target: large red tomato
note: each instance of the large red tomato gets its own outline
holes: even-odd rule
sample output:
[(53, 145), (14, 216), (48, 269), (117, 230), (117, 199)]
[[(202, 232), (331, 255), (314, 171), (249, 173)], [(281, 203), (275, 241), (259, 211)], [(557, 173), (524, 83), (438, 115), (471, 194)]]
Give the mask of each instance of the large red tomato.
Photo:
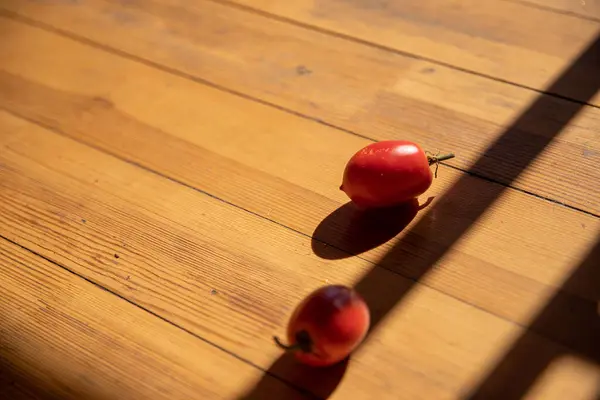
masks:
[(391, 140), (370, 144), (359, 151), (349, 160), (344, 171), (343, 182), (340, 188), (358, 206), (362, 208), (373, 208), (394, 206), (408, 201), (417, 197), (427, 191), (433, 181), (433, 175), (429, 165), (454, 157), (454, 155), (450, 154), (438, 157), (432, 156), (427, 156), (420, 146), (412, 142), (403, 140)]
[(294, 351), (297, 359), (302, 363), (312, 366), (329, 366), (344, 360), (360, 343), (366, 335), (370, 324), (370, 315), (368, 307), (362, 298), (354, 289), (339, 285), (329, 285), (318, 289), (305, 298), (297, 307), (288, 323), (287, 338), (289, 345), (285, 345), (275, 338), (277, 345), (289, 351)]

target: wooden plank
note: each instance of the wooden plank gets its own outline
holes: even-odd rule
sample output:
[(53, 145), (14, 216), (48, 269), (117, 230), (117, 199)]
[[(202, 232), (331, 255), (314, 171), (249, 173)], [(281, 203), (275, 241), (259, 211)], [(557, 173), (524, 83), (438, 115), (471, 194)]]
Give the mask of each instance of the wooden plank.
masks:
[[(63, 40), (42, 31), (38, 46), (19, 46), (29, 54), (43, 54), (42, 49), (62, 49), (62, 63), (51, 69), (51, 56), (19, 65), (22, 69), (14, 74), (27, 74), (31, 80), (24, 81), (13, 75), (4, 80), (3, 92), (8, 107), (39, 121), (54, 126), (69, 135), (160, 171), (189, 185), (200, 188), (249, 210), (346, 250), (356, 252), (356, 240), (349, 231), (353, 213), (346, 207), (326, 217), (345, 201), (337, 187), (345, 159), (366, 141), (284, 114), (273, 114), (272, 110), (208, 88), (202, 97), (196, 85), (99, 52), (79, 52), (76, 47), (63, 47)], [(457, 248), (457, 254), (444, 261), (429, 283), (437, 289), (524, 325), (565, 276), (569, 275), (579, 255), (594, 237), (597, 220), (512, 191), (507, 202), (496, 208), (490, 218), (477, 224), (488, 233), (478, 235)], [(415, 264), (425, 254), (434, 253), (439, 246), (437, 237), (427, 238), (431, 230), (422, 228), (418, 231), (405, 233), (379, 247), (374, 242), (361, 257), (372, 262), (383, 262), (384, 266), (414, 278), (420, 273), (410, 265), (383, 256), (399, 244), (407, 251), (416, 246)], [(444, 168), (431, 194), (443, 194), (461, 174)], [(470, 197), (494, 192), (489, 183), (473, 178), (472, 189), (460, 202), (471, 203)], [(574, 287), (572, 293), (594, 301), (596, 295), (591, 290)], [(67, 66), (85, 60), (98, 69), (82, 68), (79, 74)], [(467, 207), (456, 216), (461, 226), (472, 218)], [(315, 251), (323, 258), (340, 257), (318, 246)], [(515, 276), (532, 281), (519, 289), (515, 288)], [(491, 242), (495, 243), (498, 254), (481, 254)], [(436, 224), (441, 229), (451, 221), (446, 217)], [(154, 82), (157, 91), (148, 94), (149, 82)], [(170, 86), (172, 95), (166, 97), (162, 90)], [(113, 84), (109, 92), (110, 82), (128, 82), (127, 86)], [(275, 130), (271, 125), (287, 127), (285, 132)], [(236, 122), (228, 116), (236, 109)], [(434, 222), (434, 216), (428, 216), (428, 227)], [(513, 260), (515, 254), (527, 255), (521, 259)], [(110, 94), (105, 98), (94, 97), (100, 93)], [(497, 287), (496, 291), (489, 294), (489, 287)], [(567, 228), (563, 228), (564, 221), (570, 221)], [(34, 83), (46, 79), (45, 85)], [(34, 65), (45, 65), (43, 71)], [(489, 267), (482, 271), (481, 263)], [(289, 148), (295, 152), (290, 158)]]
[[(304, 29), (207, 1), (183, 2), (105, 2), (101, 0), (82, 0), (76, 4), (71, 2), (52, 3), (21, 1), (7, 1), (5, 6), (33, 18), (40, 18), (60, 28), (184, 72), (377, 140), (403, 138), (416, 141), (431, 151), (452, 150), (459, 156), (450, 163), (464, 169), (468, 169), (538, 95), (534, 92)], [(488, 163), (473, 172), (516, 187), (600, 215), (600, 187), (588, 183), (600, 180), (600, 171), (596, 167), (600, 159), (600, 109), (585, 106), (579, 114), (516, 181), (512, 180), (516, 157), (532, 144), (543, 141), (556, 124), (564, 124), (573, 104), (564, 100), (546, 97), (548, 107), (522, 126), (522, 140), (504, 143), (506, 159)], [(145, 71), (149, 70), (114, 58), (100, 66), (89, 59), (96, 52), (56, 39), (37, 39), (42, 35), (5, 22), (3, 35), (12, 39), (1, 44), (10, 56), (2, 59), (3, 70), (35, 81), (56, 82), (56, 68), (84, 76), (74, 83), (88, 86), (90, 80), (104, 79), (95, 96), (109, 96), (107, 87), (119, 85), (112, 77), (121, 69)], [(200, 98), (209, 88), (182, 89), (188, 94), (181, 95), (171, 90), (168, 98), (181, 102), (175, 107), (198, 110)], [(153, 99), (165, 97), (164, 88), (150, 85), (135, 72), (126, 77)], [(69, 62), (49, 57), (53, 48), (41, 44), (45, 40), (62, 47)], [(45, 79), (30, 65), (30, 57), (42, 58), (49, 69)], [(289, 119), (274, 111), (262, 111), (277, 122)], [(155, 73), (163, 83), (179, 81)], [(179, 122), (189, 120), (189, 114), (180, 113)], [(233, 115), (241, 114), (236, 107), (225, 111)], [(274, 129), (272, 123), (258, 129)], [(201, 100), (205, 108), (211, 99)], [(7, 99), (14, 103), (17, 108), (20, 101)], [(165, 101), (159, 107), (170, 107)], [(228, 104), (237, 102), (227, 97)], [(215, 120), (210, 114), (204, 119)], [(311, 130), (319, 129), (307, 123)]]
[[(396, 245), (408, 250), (416, 245), (416, 254), (431, 254), (440, 246), (435, 238), (426, 239), (430, 228), (411, 232), (420, 216), (394, 239), (400, 228), (374, 240), (357, 240), (352, 223), (352, 208), (343, 206), (347, 199), (338, 189), (345, 161), (368, 141), (190, 82), (23, 25), (6, 22), (13, 45), (4, 60), (0, 76), (1, 104), (14, 112), (59, 130), (66, 135), (98, 147), (216, 196), (266, 218), (323, 241), (375, 263), (383, 261), (383, 265), (412, 278), (420, 275), (411, 267), (383, 257)], [(484, 221), (477, 222), (487, 233), (475, 236), (457, 248), (460, 257), (444, 261), (433, 284), (438, 289), (520, 323), (525, 323), (539, 304), (545, 285), (556, 288), (570, 272), (578, 256), (594, 238), (598, 219), (510, 190)], [(457, 220), (461, 226), (470, 224), (469, 205), (495, 191), (493, 184), (473, 178), (469, 191), (457, 200)], [(462, 174), (442, 166), (439, 176), (428, 195), (441, 196)], [(519, 291), (513, 287), (513, 274), (533, 280), (535, 286)], [(502, 295), (515, 299), (498, 301), (487, 289), (501, 284), (506, 288)], [(490, 242), (495, 242), (498, 254), (481, 254)], [(440, 230), (456, 221), (447, 217), (436, 225)], [(573, 293), (593, 300), (594, 293), (573, 289)], [(590, 178), (584, 174), (579, 180), (593, 191)], [(316, 252), (323, 257), (335, 257), (316, 245)], [(416, 244), (401, 244), (415, 235), (420, 238)], [(482, 271), (477, 263), (485, 263), (490, 268)], [(441, 218), (429, 215), (430, 225)], [(514, 254), (527, 255), (514, 261)], [(62, 58), (53, 57), (60, 50)]]
[(37, 394), (28, 387), (24, 386), (21, 382), (19, 382), (15, 376), (7, 371), (0, 371), (0, 398), (14, 400), (45, 400)]
[(600, 0), (509, 0), (543, 7), (569, 13), (582, 17), (589, 18), (600, 21)]
[[(150, 399), (233, 399), (258, 380), (263, 372), (187, 333), (59, 267), (5, 240), (0, 238), (0, 313), (2, 324), (0, 331), (0, 368), (13, 376), (5, 388), (17, 388), (5, 399), (13, 399), (12, 394), (28, 395), (22, 398), (57, 399), (91, 399), (96, 400), (145, 398)], [(272, 377), (264, 377), (264, 398), (307, 398)]]
[[(400, 51), (409, 53), (489, 76), (543, 91), (587, 46), (600, 32), (600, 23), (529, 6), (523, 3), (503, 1), (456, 0), (450, 1), (425, 0), (416, 2), (398, 1), (375, 2), (368, 0), (325, 0), (321, 1), (305, 0), (282, 2), (267, 0), (232, 0), (226, 2), (244, 5), (258, 10)], [(557, 94), (578, 100), (589, 101), (580, 97), (578, 92), (592, 80), (597, 82), (598, 58), (594, 57), (581, 66), (581, 80), (561, 89)], [(600, 93), (591, 100), (590, 104), (600, 105)]]
[[(411, 289), (402, 303), (388, 314), (354, 358), (331, 399), (403, 398), (410, 399), (456, 399), (493, 366), (513, 340), (525, 333), (514, 324), (422, 285), (411, 287), (410, 281), (358, 258), (321, 259), (311, 251), (309, 238), (195, 191), (162, 178), (9, 115), (0, 112), (0, 185), (0, 234), (50, 258), (257, 365), (267, 368), (280, 354), (270, 337), (282, 333), (289, 314), (305, 294), (327, 282), (354, 284), (368, 271), (376, 281), (377, 301), (384, 303)], [(515, 196), (507, 193), (502, 204), (490, 211), (485, 222), (446, 256), (441, 266), (422, 282), (468, 296), (475, 301), (487, 300), (499, 311), (528, 320), (555, 291), (534, 281), (551, 269), (556, 283), (560, 278), (554, 259), (562, 259), (565, 274), (578, 263), (590, 244), (581, 240), (581, 232), (560, 232), (571, 239), (569, 251), (554, 247), (555, 254), (529, 247), (525, 253), (511, 247), (512, 266), (507, 264), (502, 246), (513, 243), (489, 239), (489, 226), (495, 226), (494, 218), (505, 218), (508, 225), (513, 223), (503, 207), (513, 214), (518, 209), (526, 209), (529, 215), (536, 216), (535, 203), (515, 205)], [(570, 351), (533, 333), (529, 334), (531, 356), (556, 357)], [(325, 398), (317, 379), (303, 379), (303, 374), (287, 370), (279, 373)], [(563, 309), (555, 315), (569, 317), (577, 304), (590, 302), (564, 293)], [(495, 257), (508, 267), (529, 268), (530, 279), (491, 265)], [(558, 217), (570, 222), (580, 214), (557, 208)], [(481, 284), (491, 272), (494, 280), (474, 291), (462, 282)], [(600, 221), (590, 218), (588, 231), (599, 232)], [(460, 265), (469, 266), (472, 277), (462, 276)], [(537, 236), (554, 237), (554, 231), (539, 231)], [(587, 296), (583, 283), (579, 283), (578, 295)], [(244, 173), (250, 179), (261, 176), (249, 170)], [(580, 385), (576, 379), (569, 379), (570, 385)], [(519, 219), (523, 231), (529, 226)], [(490, 242), (497, 246), (490, 255)], [(563, 339), (574, 341), (581, 338), (577, 336)], [(374, 311), (380, 304), (371, 303)]]

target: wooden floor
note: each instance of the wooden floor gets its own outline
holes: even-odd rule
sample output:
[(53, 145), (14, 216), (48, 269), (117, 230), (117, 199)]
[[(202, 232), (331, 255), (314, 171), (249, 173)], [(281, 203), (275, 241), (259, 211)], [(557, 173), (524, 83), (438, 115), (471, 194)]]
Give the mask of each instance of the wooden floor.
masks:
[[(154, 400), (397, 399), (510, 399), (571, 400), (600, 399), (600, 0), (0, 0), (0, 399)], [(413, 140), (431, 152), (453, 152), (458, 156), (440, 166), (437, 179), (420, 201), (434, 201), (407, 221), (362, 221), (339, 187), (347, 159), (370, 142), (392, 138)], [(275, 346), (271, 337), (283, 334), (294, 306), (313, 289), (329, 283), (353, 284), (367, 300), (374, 321), (368, 338), (347, 363), (323, 371), (300, 367)]]

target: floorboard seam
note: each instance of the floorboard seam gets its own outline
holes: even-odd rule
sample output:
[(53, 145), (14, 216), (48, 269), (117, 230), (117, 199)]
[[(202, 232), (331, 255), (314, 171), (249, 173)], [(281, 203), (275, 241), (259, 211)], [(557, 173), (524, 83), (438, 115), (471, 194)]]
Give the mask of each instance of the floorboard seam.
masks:
[[(250, 210), (179, 180), (163, 174), (138, 163), (127, 159), (98, 147), (67, 135), (55, 128), (19, 115), (18, 114), (0, 107), (10, 114), (39, 126), (50, 131), (107, 155), (117, 160), (141, 169), (158, 177), (182, 186), (247, 213), (262, 219), (307, 238), (313, 239), (320, 243), (334, 248), (346, 254), (352, 255), (370, 264), (375, 268), (380, 268), (410, 281), (415, 285), (419, 285), (446, 296), (480, 311), (533, 333), (549, 341), (560, 345), (564, 347), (570, 348), (570, 346), (561, 343), (549, 337), (544, 334), (530, 329), (528, 325), (517, 322), (453, 295), (431, 286), (418, 279), (410, 277), (372, 261), (364, 258), (359, 255), (355, 255), (343, 249), (319, 239), (314, 238), (310, 235), (291, 227)], [(578, 295), (569, 293), (572, 296), (588, 301), (589, 300)], [(25, 249), (27, 248), (17, 244)], [(46, 259), (43, 255), (42, 258)]]
[[(532, 3), (525, 0), (502, 0), (504, 1), (522, 5), (525, 6), (538, 9), (549, 12), (581, 19), (591, 21), (591, 22), (600, 23), (600, 17), (588, 16), (573, 12), (550, 7), (535, 3)], [(573, 0), (573, 2), (580, 2), (583, 0)]]
[[(290, 24), (308, 30), (310, 30), (356, 43), (413, 59), (424, 61), (468, 74), (478, 76), (487, 79), (534, 92), (539, 94), (546, 95), (568, 101), (600, 109), (600, 105), (591, 104), (587, 102), (580, 101), (557, 93), (549, 92), (484, 73), (457, 66), (449, 63), (409, 52), (355, 37), (350, 35), (338, 32), (299, 21), (257, 9), (228, 0), (206, 0), (219, 4), (225, 5), (274, 20)], [(503, 0), (507, 2), (512, 0)]]
[[(3, 13), (10, 18), (35, 27), (44, 30), (66, 37), (77, 42), (89, 45), (93, 47), (124, 58), (181, 78), (219, 90), (241, 98), (267, 106), (303, 119), (309, 120), (336, 130), (373, 142), (377, 142), (377, 140), (370, 137), (336, 125), (328, 122), (284, 107), (234, 90), (193, 75), (125, 52), (93, 41), (88, 39), (59, 29), (41, 22), (27, 18), (0, 7), (0, 14)], [(465, 169), (443, 162), (439, 164), (497, 184), (565, 207), (592, 216), (600, 218), (599, 214), (574, 206), (567, 204), (555, 199), (537, 194), (533, 192), (513, 186), (483, 175), (477, 174)], [(597, 108), (600, 108), (585, 102), (580, 102), (557, 95), (553, 96), (542, 91), (538, 92), (553, 97), (563, 98), (564, 100)], [(222, 0), (209, 0), (208, 1), (219, 2)]]
[(302, 394), (307, 395), (317, 400), (321, 399), (305, 389), (289, 382), (273, 374), (256, 364), (217, 344), (207, 339), (155, 312), (102, 285), (87, 277), (78, 273), (70, 268), (15, 241), (8, 238), (0, 233), (1, 239), (30, 253), (54, 265), (96, 287), (145, 312), (199, 340), (250, 366), (257, 369), (279, 381)]

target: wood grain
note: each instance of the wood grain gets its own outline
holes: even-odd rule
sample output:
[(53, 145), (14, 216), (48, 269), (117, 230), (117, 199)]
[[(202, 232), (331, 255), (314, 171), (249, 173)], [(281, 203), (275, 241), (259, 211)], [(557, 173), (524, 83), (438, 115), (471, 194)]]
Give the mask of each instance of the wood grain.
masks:
[[(73, 138), (98, 147), (190, 186), (203, 190), (249, 211), (376, 263), (397, 244), (408, 251), (414, 245), (417, 253), (431, 254), (444, 239), (442, 232), (452, 226), (469, 224), (472, 219), (469, 206), (497, 191), (493, 184), (473, 177), (467, 192), (461, 194), (452, 208), (452, 217), (426, 216), (432, 222), (421, 231), (411, 232), (420, 216), (395, 238), (396, 231), (382, 237), (366, 240), (373, 229), (360, 235), (353, 223), (354, 210), (343, 204), (348, 200), (338, 188), (346, 160), (369, 141), (223, 93), (87, 47), (39, 30), (9, 22), (12, 47), (4, 59), (0, 76), (1, 104), (13, 112), (57, 130)], [(515, 191), (510, 191), (478, 225), (487, 232), (470, 238), (465, 249), (457, 248), (467, 258), (454, 260), (438, 273), (443, 277), (434, 287), (523, 324), (539, 304), (538, 296), (514, 288), (513, 273), (555, 288), (569, 274), (578, 256), (594, 239), (598, 224), (597, 219)], [(442, 166), (438, 178), (428, 195), (441, 197), (462, 174)], [(517, 298), (512, 309), (503, 301), (489, 300), (488, 288), (496, 286), (504, 282), (504, 295)], [(413, 278), (419, 275), (411, 265), (398, 264), (395, 259), (384, 259), (384, 266)], [(481, 254), (490, 241), (496, 244), (497, 254)], [(594, 292), (574, 290), (574, 294), (594, 300)], [(342, 257), (328, 253), (316, 246), (316, 251), (323, 257)], [(583, 176), (581, 181), (592, 190), (589, 177)], [(476, 265), (480, 261), (490, 267), (483, 271)], [(58, 48), (64, 56), (58, 59), (53, 56)], [(402, 244), (413, 236), (415, 244)], [(523, 258), (514, 260), (513, 254), (524, 254)], [(439, 238), (427, 238), (431, 231)], [(461, 281), (456, 287), (449, 282)]]
[[(46, 3), (31, 1), (6, 1), (5, 7), (35, 19), (40, 19), (59, 28), (214, 83), (376, 140), (403, 138), (416, 141), (431, 151), (454, 151), (459, 156), (450, 163), (464, 169), (470, 168), (492, 142), (499, 137), (539, 95), (535, 92), (305, 29), (208, 1), (107, 2), (100, 0), (82, 0), (76, 4), (71, 2)], [(514, 183), (511, 178), (518, 162), (514, 159), (533, 143), (545, 140), (555, 125), (564, 123), (572, 102), (546, 96), (547, 107), (522, 126), (522, 139), (504, 144), (505, 157), (471, 172), (600, 215), (600, 188), (587, 183), (600, 180), (600, 171), (595, 167), (600, 160), (600, 109), (585, 106), (579, 114)], [(94, 64), (86, 61), (93, 50), (57, 39), (37, 39), (42, 35), (5, 22), (4, 32), (12, 37), (5, 45), (11, 57), (5, 57), (4, 69), (26, 78), (32, 77), (23, 66), (34, 56), (53, 66), (47, 74), (52, 75), (59, 65), (81, 75), (85, 69), (100, 79), (111, 73), (100, 70), (117, 71), (130, 63), (105, 55), (120, 66)], [(48, 58), (52, 47), (40, 47), (45, 40), (69, 50), (63, 52), (70, 62)], [(160, 95), (149, 94), (150, 98), (165, 97), (165, 90), (146, 80), (142, 90), (160, 90)], [(574, 50), (579, 40), (568, 40), (568, 49)], [(141, 85), (141, 78), (133, 74), (127, 78)], [(172, 91), (166, 96), (181, 101), (182, 97)], [(273, 110), (268, 118), (286, 119)], [(198, 93), (212, 92), (205, 88), (192, 89)], [(233, 115), (239, 115), (237, 108), (224, 111)], [(382, 24), (369, 24), (370, 29), (377, 29)], [(118, 84), (108, 75), (108, 85)], [(538, 34), (528, 28), (527, 35)], [(514, 59), (507, 56), (505, 66)], [(301, 1), (285, 3), (302, 5)], [(162, 81), (178, 81), (164, 77)], [(264, 3), (252, 2), (256, 7)]]
[[(12, 374), (11, 382), (4, 387), (20, 388), (18, 392), (8, 392), (13, 400), (12, 394), (28, 395), (22, 398), (95, 400), (122, 399), (232, 399), (240, 395), (263, 375), (261, 371), (206, 343), (102, 289), (5, 240), (0, 238), (0, 314), (2, 321), (0, 333), (0, 366), (3, 372)], [(274, 378), (265, 378), (271, 389), (262, 393), (269, 398), (307, 399)]]
[[(578, 16), (593, 19), (600, 22), (600, 0), (516, 0), (518, 2), (535, 5), (563, 12), (571, 13)], [(516, 1), (514, 0), (508, 0), (511, 1)]]
[[(364, 40), (393, 49), (438, 61), (454, 66), (543, 91), (553, 80), (600, 32), (600, 23), (566, 15), (514, 2), (498, 1), (461, 0), (445, 1), (427, 0), (415, 2), (396, 1), (342, 0), (301, 0), (286, 2), (266, 0), (232, 0), (231, 3), (241, 4), (282, 17)], [(594, 59), (582, 69), (581, 81), (563, 89), (557, 94), (578, 99), (577, 86), (585, 84), (598, 70), (598, 60)], [(600, 94), (590, 104), (600, 105)]]
[[(370, 263), (357, 258), (323, 260), (311, 252), (311, 239), (239, 209), (40, 128), (5, 113), (0, 113), (0, 185), (0, 234), (51, 259), (257, 365), (267, 368), (280, 353), (271, 340), (272, 335), (282, 333), (289, 313), (305, 294), (327, 282), (353, 284), (372, 268)], [(405, 279), (381, 268), (369, 273), (376, 275), (381, 302), (411, 288), (410, 294), (385, 319), (354, 358), (331, 399), (370, 399), (376, 392), (379, 398), (454, 399), (479, 380), (516, 338), (524, 334), (530, 337), (532, 357), (565, 355), (571, 351), (533, 333), (527, 333), (512, 323), (422, 285), (413, 286)], [(524, 321), (533, 315), (555, 291), (534, 281), (556, 265), (551, 259), (561, 259), (564, 273), (576, 265), (587, 250), (588, 241), (579, 239), (584, 230), (559, 233), (570, 236), (570, 252), (561, 249), (519, 252), (513, 248), (510, 253), (527, 259), (531, 279), (490, 265), (493, 256), (500, 259), (509, 256), (498, 247), (488, 260), (477, 243), (484, 235), (489, 244), (488, 226), (495, 226), (494, 219), (507, 216), (500, 208), (516, 200), (509, 193), (478, 228), (449, 254), (425, 283), (466, 293), (476, 301), (487, 299), (500, 310), (520, 313)], [(319, 394), (315, 381), (288, 371), (283, 376)], [(478, 286), (489, 272), (494, 273), (492, 286), (473, 291), (462, 284), (464, 278)], [(588, 301), (565, 293), (564, 315), (572, 314), (572, 305)], [(563, 208), (562, 220), (570, 220), (580, 215)], [(461, 276), (460, 265), (469, 266), (473, 276)], [(588, 229), (598, 233), (599, 221), (591, 219)], [(510, 290), (503, 291), (503, 278), (510, 275)], [(538, 236), (553, 237), (553, 231), (540, 231)], [(520, 208), (535, 214), (535, 209), (521, 203)], [(578, 380), (565, 378), (569, 385), (579, 386)], [(559, 282), (561, 273), (554, 269), (554, 282)], [(511, 266), (524, 268), (518, 261)], [(560, 338), (574, 341), (580, 337)], [(581, 297), (587, 294), (576, 288)], [(597, 379), (594, 368), (589, 372)]]
[[(483, 399), (508, 398), (527, 382), (527, 398), (557, 398), (561, 390), (586, 398), (597, 393), (600, 371), (597, 272), (588, 273), (598, 252), (588, 253), (600, 232), (600, 220), (512, 190), (499, 189), (493, 184), (444, 167), (431, 193), (440, 197), (426, 213), (421, 213), (393, 240), (400, 227), (364, 247), (355, 212), (343, 204), (345, 197), (337, 190), (342, 166), (349, 155), (368, 141), (148, 67), (3, 18), (0, 31), (8, 44), (0, 43), (0, 106), (10, 111), (0, 115), (0, 234), (39, 253), (258, 366), (307, 389), (320, 398), (389, 398), (426, 399), (463, 398), (483, 381)], [(388, 313), (347, 368), (325, 373), (297, 369), (273, 346), (271, 335), (282, 332), (292, 308), (309, 291), (327, 282), (363, 283), (366, 275), (371, 286), (370, 305), (375, 314)], [(214, 392), (211, 372), (191, 371), (204, 379), (194, 382), (214, 397), (242, 399), (280, 397), (289, 389), (265, 375), (229, 385), (229, 367), (208, 357), (201, 360), (225, 377), (226, 392)], [(424, 274), (420, 267), (451, 239), (450, 228), (471, 226)], [(506, 379), (505, 365), (518, 384), (495, 391), (486, 374), (497, 370)], [(89, 314), (63, 292), (47, 290), (79, 320), (78, 312)], [(68, 374), (59, 377), (82, 392), (96, 393)], [(471, 209), (489, 197), (489, 207), (483, 217), (474, 217)], [(118, 388), (112, 378), (103, 397), (114, 398)], [(542, 361), (549, 372), (533, 385), (526, 379), (540, 375)], [(43, 368), (56, 365), (56, 353), (40, 362)], [(312, 69), (296, 67), (296, 76), (312, 76)], [(72, 318), (54, 331), (72, 332)], [(53, 339), (59, 350), (70, 349), (62, 337)], [(180, 367), (169, 346), (163, 357)], [(362, 254), (352, 259), (335, 247)], [(148, 364), (153, 362), (153, 349), (144, 352)], [(145, 375), (145, 380), (159, 373), (158, 366)], [(465, 190), (449, 190), (457, 180)], [(112, 353), (97, 351), (103, 355), (124, 362)], [(93, 314), (100, 321), (113, 313)], [(309, 239), (311, 234), (334, 246)], [(120, 160), (84, 144), (115, 154)], [(420, 280), (418, 285), (396, 273)], [(389, 271), (372, 265), (380, 261)], [(530, 325), (531, 332), (516, 325)], [(99, 371), (105, 377), (116, 373)], [(8, 308), (13, 316), (21, 311)]]
[[(65, 134), (150, 168), (191, 186), (207, 191), (231, 203), (309, 235), (328, 215), (346, 202), (347, 198), (338, 189), (344, 164), (350, 155), (368, 142), (310, 121), (296, 118), (230, 95), (124, 60), (41, 31), (14, 24), (29, 40), (21, 41), (13, 35), (14, 49), (4, 63), (2, 79), (3, 106), (21, 115), (59, 130)], [(576, 213), (544, 201), (511, 191), (509, 197), (516, 203), (500, 207), (495, 225), (488, 227), (497, 239), (518, 252), (527, 253), (529, 247), (554, 249), (566, 256), (553, 265), (568, 264), (569, 254), (575, 254), (594, 237), (594, 218)], [(344, 237), (344, 229), (339, 218), (320, 238), (351, 251)], [(440, 196), (461, 174), (443, 167), (430, 195)], [(570, 225), (579, 240), (567, 244), (558, 227), (565, 218), (574, 220)], [(376, 262), (392, 245), (388, 244), (362, 256)], [(476, 191), (484, 193), (491, 191), (492, 184), (473, 178)], [(554, 274), (530, 275), (548, 284), (556, 282)], [(56, 61), (51, 52), (43, 49), (60, 49), (65, 56)], [(19, 52), (30, 55), (32, 62), (19, 62)], [(531, 234), (540, 231), (557, 231), (554, 236)], [(513, 271), (529, 271), (526, 263), (515, 267)], [(525, 218), (529, 230), (521, 231), (521, 218)], [(521, 209), (525, 203), (528, 216), (512, 211)], [(469, 219), (467, 206), (460, 218)], [(78, 61), (82, 67), (68, 68)], [(35, 65), (45, 65), (43, 72)], [(474, 199), (465, 198), (466, 205)], [(427, 242), (419, 244), (427, 249)], [(236, 119), (229, 118), (235, 111)]]

